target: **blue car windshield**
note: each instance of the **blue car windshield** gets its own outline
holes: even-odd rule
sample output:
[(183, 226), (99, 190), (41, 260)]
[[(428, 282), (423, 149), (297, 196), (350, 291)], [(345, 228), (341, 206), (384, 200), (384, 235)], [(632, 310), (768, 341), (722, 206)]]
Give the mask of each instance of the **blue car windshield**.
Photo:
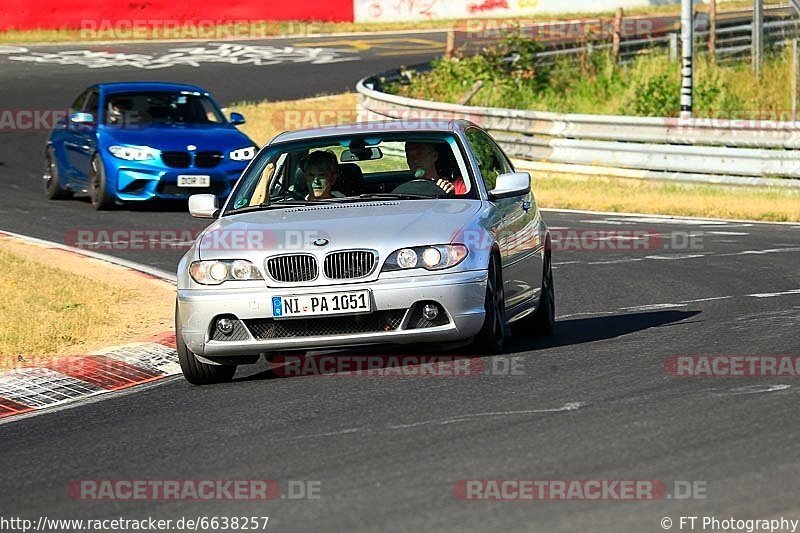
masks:
[(455, 136), (446, 132), (396, 132), (377, 135), (361, 134), (342, 137), (328, 136), (269, 145), (262, 150), (238, 183), (226, 205), (224, 214), (260, 208), (295, 205), (299, 202), (329, 202), (385, 198), (391, 194), (398, 200), (408, 200), (438, 198), (478, 198), (477, 188), (467, 169), (463, 152)]
[(105, 111), (105, 124), (111, 126), (154, 124), (189, 124), (193, 125), (222, 124), (226, 122), (225, 117), (211, 99), (201, 93), (174, 92), (153, 92), (113, 93), (108, 96)]

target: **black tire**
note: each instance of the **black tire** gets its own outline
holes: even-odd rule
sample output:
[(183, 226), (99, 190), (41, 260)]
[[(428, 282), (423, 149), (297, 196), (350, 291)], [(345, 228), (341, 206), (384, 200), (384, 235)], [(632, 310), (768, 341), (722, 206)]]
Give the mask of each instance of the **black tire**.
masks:
[(50, 200), (67, 199), (72, 197), (72, 192), (63, 188), (59, 182), (58, 167), (56, 163), (52, 147), (48, 147), (45, 154), (43, 176), (45, 196)]
[(237, 365), (210, 365), (197, 360), (195, 354), (188, 349), (183, 340), (180, 330), (180, 325), (177, 307), (176, 306), (175, 318), (176, 344), (180, 366), (182, 370), (184, 377), (189, 383), (196, 385), (201, 385), (214, 384), (228, 382), (232, 379), (236, 371)]
[(91, 163), (89, 181), (89, 190), (92, 206), (97, 210), (107, 210), (113, 208), (115, 204), (114, 199), (108, 193), (106, 176), (104, 166), (100, 157), (96, 154), (92, 159)]
[(506, 319), (502, 269), (496, 256), (492, 255), (488, 268), (487, 287), (484, 307), (486, 312), (483, 327), (474, 339), (471, 348), (484, 355), (494, 355), (502, 353), (506, 337)]
[(523, 319), (512, 325), (512, 330), (515, 334), (526, 335), (547, 335), (553, 333), (555, 326), (555, 295), (552, 272), (551, 255), (549, 249), (545, 254), (544, 262), (541, 299), (537, 310), (531, 315)]

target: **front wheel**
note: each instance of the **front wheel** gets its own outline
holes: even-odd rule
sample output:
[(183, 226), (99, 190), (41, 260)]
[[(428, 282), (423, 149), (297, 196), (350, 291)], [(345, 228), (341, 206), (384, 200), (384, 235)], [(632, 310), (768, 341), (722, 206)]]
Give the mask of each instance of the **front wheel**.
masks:
[(504, 347), (506, 334), (506, 318), (502, 270), (498, 260), (493, 254), (490, 260), (488, 270), (486, 295), (484, 304), (485, 316), (483, 327), (475, 338), (472, 347), (483, 354), (493, 355), (502, 353)]
[(51, 200), (62, 199), (66, 199), (72, 197), (72, 192), (63, 188), (61, 185), (58, 172), (58, 167), (55, 159), (55, 155), (52, 147), (48, 147), (45, 154), (43, 174), (44, 188), (46, 197)]
[(114, 199), (109, 195), (107, 185), (107, 180), (104, 166), (99, 155), (95, 155), (92, 159), (91, 163), (89, 184), (90, 186), (90, 195), (92, 206), (97, 210), (106, 210), (111, 209), (114, 205)]
[(176, 306), (175, 319), (176, 344), (180, 366), (185, 379), (190, 383), (197, 385), (201, 385), (221, 383), (230, 381), (233, 377), (236, 371), (236, 365), (213, 365), (201, 362), (197, 358), (195, 354), (188, 349), (183, 340), (180, 327), (180, 321)]

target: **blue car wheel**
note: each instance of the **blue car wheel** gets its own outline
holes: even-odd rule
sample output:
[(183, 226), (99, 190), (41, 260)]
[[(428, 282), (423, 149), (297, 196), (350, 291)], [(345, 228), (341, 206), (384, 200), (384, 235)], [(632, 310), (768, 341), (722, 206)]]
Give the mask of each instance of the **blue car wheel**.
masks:
[(90, 171), (90, 194), (92, 206), (97, 210), (107, 210), (112, 208), (115, 204), (114, 199), (108, 193), (105, 169), (102, 160), (99, 155), (95, 155), (92, 160)]
[(72, 192), (65, 189), (61, 186), (59, 176), (58, 167), (52, 147), (48, 147), (46, 150), (44, 163), (43, 176), (44, 186), (46, 197), (51, 200), (71, 198)]

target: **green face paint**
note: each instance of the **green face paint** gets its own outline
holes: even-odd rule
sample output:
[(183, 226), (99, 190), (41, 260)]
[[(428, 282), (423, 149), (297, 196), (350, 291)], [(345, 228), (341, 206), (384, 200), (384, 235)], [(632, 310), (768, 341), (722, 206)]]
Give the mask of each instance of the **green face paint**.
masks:
[(328, 181), (326, 176), (317, 175), (312, 177), (311, 187), (316, 190), (324, 190), (327, 186)]

